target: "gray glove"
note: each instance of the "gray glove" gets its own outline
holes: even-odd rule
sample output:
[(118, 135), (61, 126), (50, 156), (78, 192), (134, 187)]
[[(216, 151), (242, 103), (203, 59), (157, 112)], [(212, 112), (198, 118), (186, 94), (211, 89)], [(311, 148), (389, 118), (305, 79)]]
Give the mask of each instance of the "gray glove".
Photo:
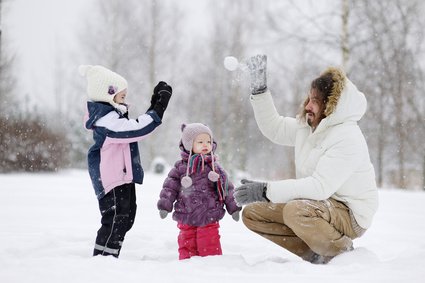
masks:
[(267, 183), (261, 182), (252, 181), (244, 179), (241, 181), (242, 185), (234, 189), (234, 197), (237, 204), (239, 206), (255, 202), (264, 202), (269, 200), (266, 197)]
[(161, 219), (165, 219), (167, 217), (168, 213), (168, 211), (164, 210), (159, 210), (159, 214), (161, 218)]
[(234, 221), (238, 222), (240, 218), (240, 211), (237, 211), (235, 212), (231, 215)]
[(267, 89), (267, 76), (266, 72), (267, 66), (267, 56), (265, 55), (255, 55), (257, 56), (250, 57), (247, 62), (248, 68), (250, 72), (250, 78), (251, 80), (250, 85), (251, 93), (254, 95), (262, 93), (266, 91)]

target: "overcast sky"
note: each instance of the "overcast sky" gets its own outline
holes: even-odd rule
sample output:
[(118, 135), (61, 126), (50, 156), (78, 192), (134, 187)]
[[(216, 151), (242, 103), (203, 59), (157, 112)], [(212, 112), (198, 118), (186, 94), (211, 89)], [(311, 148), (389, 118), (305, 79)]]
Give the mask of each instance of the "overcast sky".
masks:
[[(19, 74), (17, 87), (20, 93), (29, 94), (31, 88), (48, 92), (52, 92), (52, 83), (51, 78), (52, 64), (58, 44), (58, 42), (65, 43), (67, 47), (72, 48), (73, 39), (75, 27), (78, 26), (78, 21), (81, 20), (81, 9), (84, 9), (84, 3), (90, 4), (91, 0), (74, 0), (70, 1), (62, 0), (57, 1), (53, 0), (33, 0), (29, 1), (21, 0), (3, 0), (2, 20), (4, 24), (4, 36), (8, 43), (8, 47), (16, 58), (15, 61), (19, 66), (18, 73)], [(45, 97), (39, 97), (36, 99), (38, 104), (50, 104)], [(35, 99), (30, 99), (33, 103)]]
[[(75, 31), (80, 27), (80, 21), (84, 21), (84, 15), (89, 14), (94, 0), (3, 0), (2, 15), (2, 21), (4, 25), (4, 36), (17, 60), (19, 70), (18, 87), (21, 93), (28, 95), (34, 90), (40, 92), (53, 93), (52, 77), (54, 56), (61, 56), (61, 50), (65, 55), (64, 48), (78, 48)], [(184, 5), (187, 13), (188, 30), (198, 32), (206, 25), (203, 11), (206, 1), (188, 0), (178, 0), (180, 4)], [(30, 99), (30, 105), (34, 103), (52, 105), (49, 96)], [(195, 22), (197, 24), (189, 24)]]

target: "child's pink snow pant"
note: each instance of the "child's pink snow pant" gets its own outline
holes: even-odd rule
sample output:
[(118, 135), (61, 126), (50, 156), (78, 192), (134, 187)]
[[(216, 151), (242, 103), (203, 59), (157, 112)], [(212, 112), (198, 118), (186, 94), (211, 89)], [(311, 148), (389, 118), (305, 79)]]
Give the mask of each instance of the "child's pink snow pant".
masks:
[(222, 255), (222, 251), (220, 242), (219, 227), (219, 223), (215, 222), (202, 227), (192, 226), (180, 223), (176, 226), (181, 230), (178, 236), (179, 256), (179, 260), (187, 259), (193, 256), (201, 256), (218, 255)]

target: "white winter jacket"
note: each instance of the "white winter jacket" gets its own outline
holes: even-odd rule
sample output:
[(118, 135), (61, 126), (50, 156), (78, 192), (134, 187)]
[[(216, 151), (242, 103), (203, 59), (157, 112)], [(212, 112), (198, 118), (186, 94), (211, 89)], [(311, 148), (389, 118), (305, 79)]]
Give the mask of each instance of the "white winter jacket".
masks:
[(268, 182), (267, 197), (274, 203), (284, 203), (296, 199), (304, 199), (322, 200), (333, 198), (346, 204), (351, 210), (357, 222), (361, 227), (366, 229), (371, 225), (372, 219), (378, 207), (378, 196), (373, 165), (370, 160), (368, 149), (365, 139), (357, 123), (365, 113), (367, 104), (364, 94), (357, 90), (354, 84), (344, 76), (343, 88), (338, 95), (331, 114), (322, 120), (314, 132), (308, 124), (301, 119), (280, 116), (277, 112), (270, 92), (250, 96), (257, 123), (263, 135), (275, 143), (295, 147), (296, 179), (291, 179)]

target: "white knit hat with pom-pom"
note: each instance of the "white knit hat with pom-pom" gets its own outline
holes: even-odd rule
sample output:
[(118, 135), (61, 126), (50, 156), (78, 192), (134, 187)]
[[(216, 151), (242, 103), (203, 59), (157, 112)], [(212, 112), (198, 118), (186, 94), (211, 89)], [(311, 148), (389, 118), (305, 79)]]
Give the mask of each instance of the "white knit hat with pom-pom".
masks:
[[(189, 165), (192, 154), (193, 146), (193, 142), (196, 137), (201, 134), (205, 133), (209, 135), (211, 139), (211, 142), (213, 142), (213, 135), (211, 130), (205, 125), (201, 123), (192, 123), (190, 124), (182, 124), (181, 127), (182, 132), (182, 136), (181, 140), (184, 148), (189, 152), (188, 164), (187, 165), (186, 174), (181, 180), (181, 185), (185, 188), (189, 188), (192, 184), (192, 180), (189, 175)], [(212, 171), (210, 171), (208, 175), (208, 179), (213, 182), (217, 182), (219, 178), (219, 174), (215, 172), (214, 157), (213, 149), (211, 152), (212, 164)]]
[(128, 88), (128, 82), (120, 75), (102, 66), (98, 65), (80, 65), (78, 69), (79, 73), (83, 76), (87, 78), (87, 93), (89, 99), (95, 102), (105, 102), (109, 103), (123, 113), (127, 112), (127, 108), (123, 105), (118, 104), (114, 102), (114, 98), (116, 94)]

